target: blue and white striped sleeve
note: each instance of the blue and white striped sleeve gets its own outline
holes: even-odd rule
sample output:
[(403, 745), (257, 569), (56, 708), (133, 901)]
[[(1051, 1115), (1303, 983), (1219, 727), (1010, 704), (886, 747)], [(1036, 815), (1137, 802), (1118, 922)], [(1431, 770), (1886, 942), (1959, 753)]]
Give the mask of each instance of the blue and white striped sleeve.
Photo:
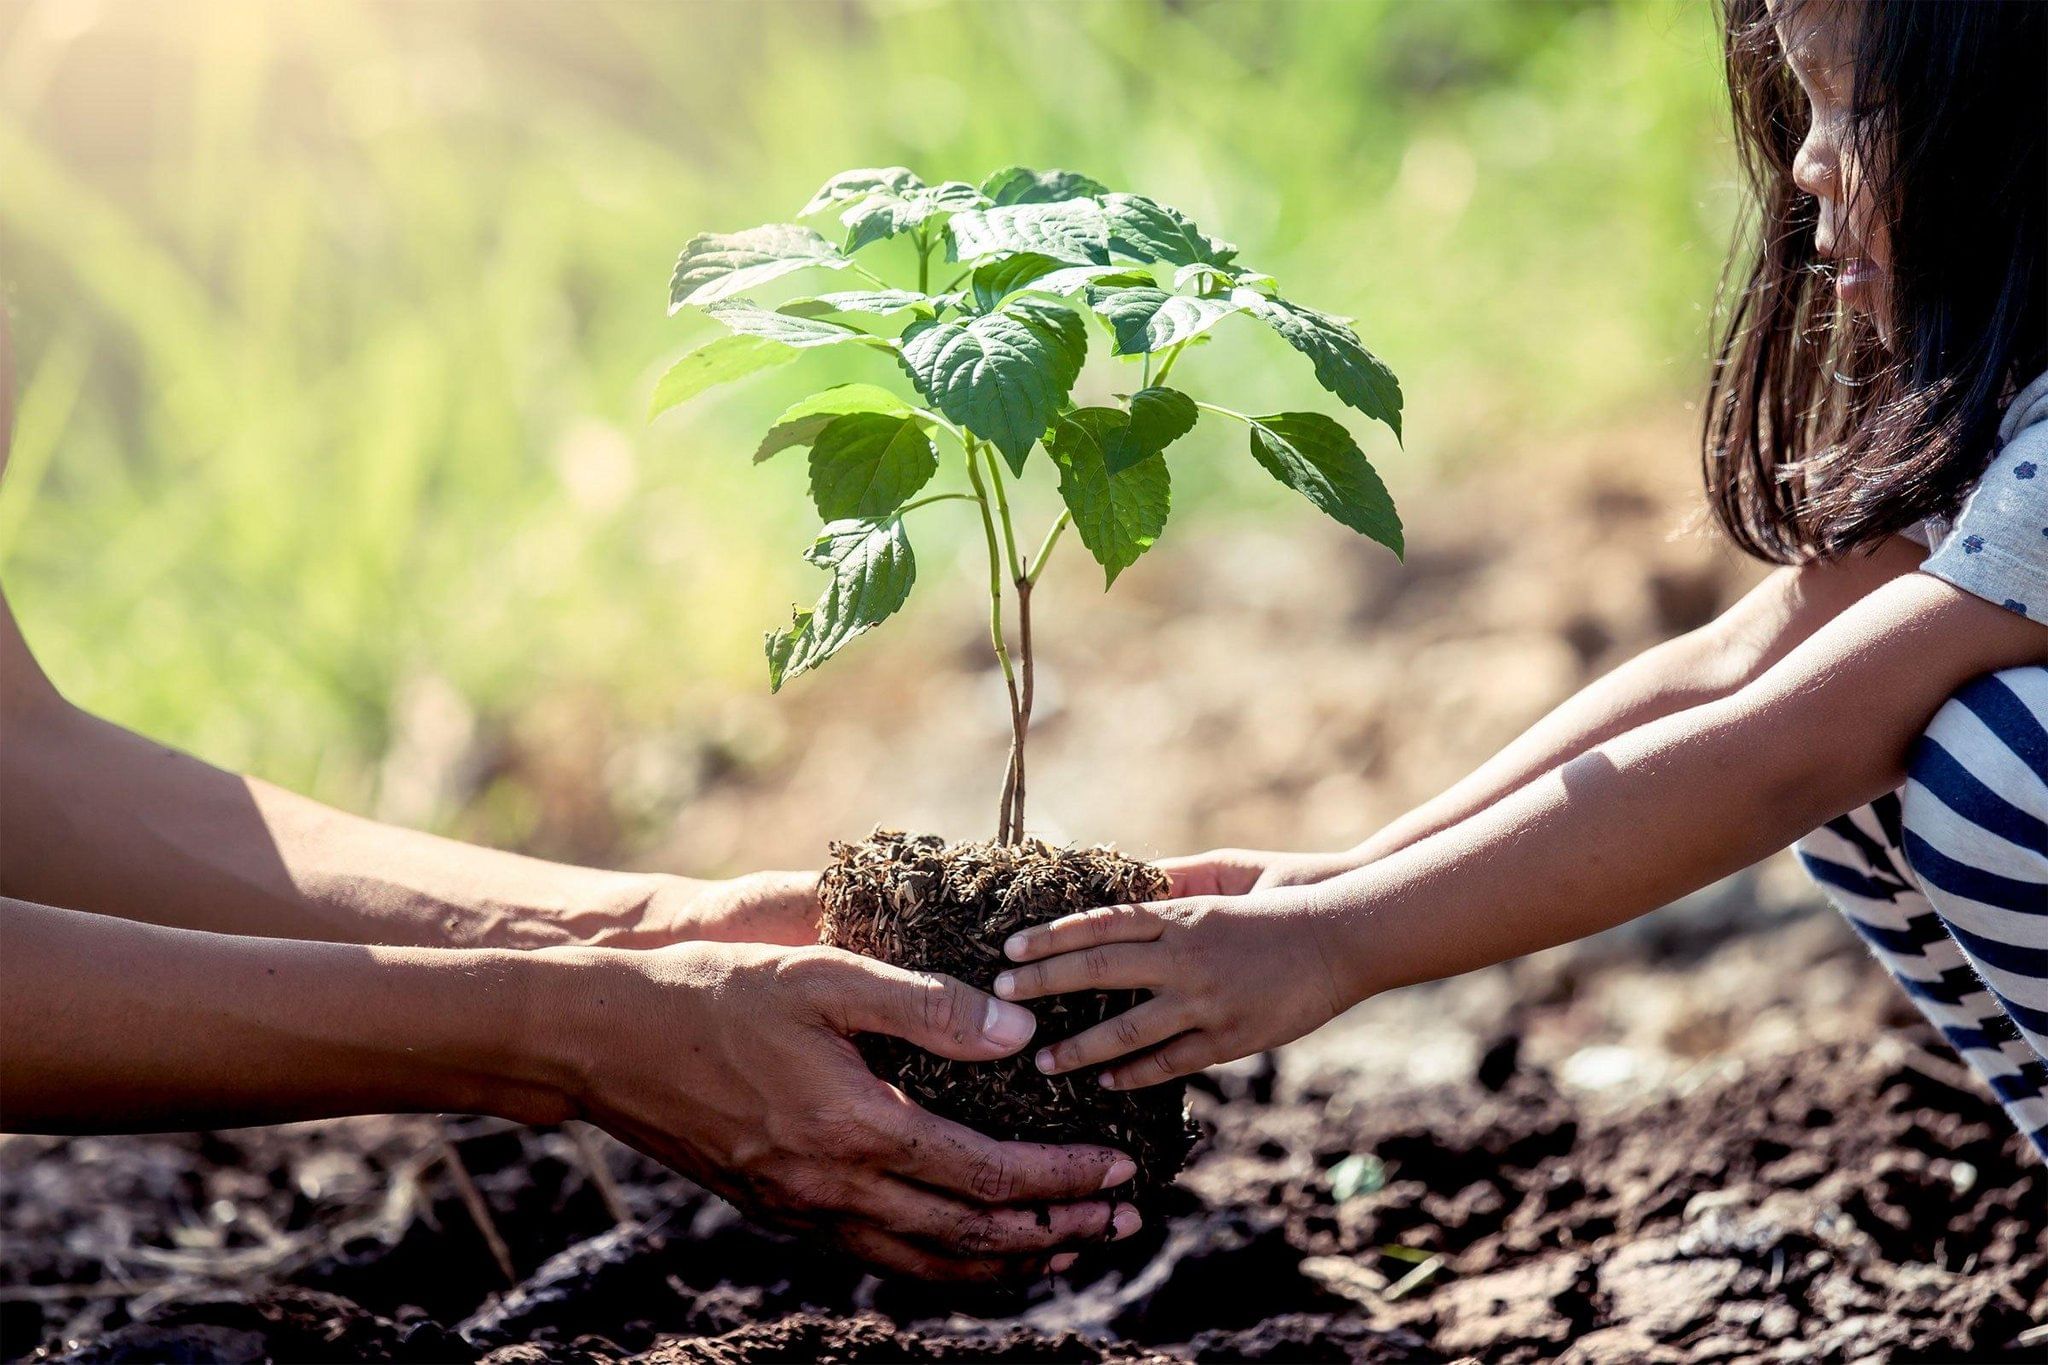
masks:
[(1957, 517), (1949, 535), (1920, 567), (1926, 572), (2015, 613), (2048, 623), (2048, 423), (2036, 422), (2018, 432), (1999, 452)]

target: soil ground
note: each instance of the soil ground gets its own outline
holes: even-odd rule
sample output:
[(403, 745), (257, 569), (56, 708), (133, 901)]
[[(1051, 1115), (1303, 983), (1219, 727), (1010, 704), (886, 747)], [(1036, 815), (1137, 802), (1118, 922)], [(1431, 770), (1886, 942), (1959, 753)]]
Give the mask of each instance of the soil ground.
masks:
[[(547, 1361), (973, 1360), (1747, 1361), (2039, 1359), (2048, 1343), (2048, 1174), (1816, 897), (1779, 859), (1621, 930), (1521, 962), (1373, 1001), (1302, 1043), (1208, 1076), (1193, 1096), (1207, 1138), (1164, 1209), (1135, 1239), (1087, 1256), (1071, 1275), (1008, 1296), (964, 1298), (876, 1280), (751, 1229), (717, 1200), (596, 1134), (458, 1118), (370, 1119), (208, 1135), (0, 1141), (0, 1354), (72, 1361), (486, 1359), (501, 1365)], [(1445, 782), (1585, 678), (1654, 640), (1707, 619), (1751, 574), (1674, 529), (1685, 501), (1678, 430), (1513, 461), (1547, 475), (1539, 486), (1472, 485), (1410, 496), (1412, 557), (1406, 570), (1337, 537), (1258, 532), (1219, 536), (1105, 601), (1077, 576), (1052, 600), (1034, 826), (1148, 853), (1223, 843), (1334, 846)], [(658, 860), (689, 869), (799, 861), (878, 823), (982, 836), (1001, 760), (1000, 708), (964, 612), (958, 640), (935, 634), (913, 677), (875, 651), (850, 652), (838, 691), (711, 704), (709, 725), (626, 756), (530, 738), (585, 730), (541, 725), (494, 759), (560, 774), (553, 829), (602, 831), (617, 812), (593, 794), (635, 782), (683, 813)], [(444, 1143), (457, 1149), (505, 1242), (516, 1283), (508, 1285), (451, 1175)]]

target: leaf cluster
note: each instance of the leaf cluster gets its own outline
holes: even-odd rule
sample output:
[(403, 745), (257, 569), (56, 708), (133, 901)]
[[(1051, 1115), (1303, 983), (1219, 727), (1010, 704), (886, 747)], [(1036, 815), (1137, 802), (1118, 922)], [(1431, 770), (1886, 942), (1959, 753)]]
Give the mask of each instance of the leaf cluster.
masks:
[[(669, 311), (700, 310), (728, 332), (680, 359), (657, 382), (652, 409), (657, 414), (715, 385), (794, 360), (815, 347), (850, 346), (887, 354), (912, 391), (907, 397), (875, 383), (848, 383), (810, 395), (778, 416), (754, 453), (757, 462), (794, 448), (808, 451), (810, 494), (824, 525), (805, 557), (831, 576), (819, 600), (766, 640), (773, 688), (821, 663), (904, 605), (916, 577), (905, 514), (936, 501), (976, 501), (989, 536), (993, 595), (1000, 596), (997, 514), (1014, 584), (1026, 591), (1068, 523), (1112, 582), (1162, 534), (1172, 503), (1167, 451), (1207, 413), (1243, 424), (1253, 460), (1339, 522), (1401, 553), (1401, 526), (1388, 491), (1346, 426), (1321, 412), (1242, 414), (1166, 384), (1182, 354), (1228, 318), (1249, 318), (1307, 357), (1322, 388), (1399, 437), (1402, 395), (1394, 374), (1365, 347), (1347, 320), (1288, 300), (1272, 277), (1241, 264), (1237, 247), (1207, 234), (1177, 209), (1069, 171), (1005, 168), (979, 182), (927, 183), (904, 167), (843, 171), (826, 182), (796, 216), (838, 219), (838, 241), (809, 226), (785, 223), (690, 238), (670, 278)], [(1065, 511), (1033, 561), (1018, 555), (1002, 474), (1023, 477), (1039, 449), (1053, 466)], [(1142, 365), (1141, 383), (1112, 406), (1073, 407), (1069, 397), (1087, 357), (1092, 318), (1106, 336), (1110, 354)], [(799, 271), (833, 271), (861, 285), (766, 306), (747, 295)], [(878, 277), (860, 254), (875, 243), (908, 238), (918, 265), (914, 288)], [(941, 437), (960, 447), (970, 492), (925, 494), (941, 468)]]

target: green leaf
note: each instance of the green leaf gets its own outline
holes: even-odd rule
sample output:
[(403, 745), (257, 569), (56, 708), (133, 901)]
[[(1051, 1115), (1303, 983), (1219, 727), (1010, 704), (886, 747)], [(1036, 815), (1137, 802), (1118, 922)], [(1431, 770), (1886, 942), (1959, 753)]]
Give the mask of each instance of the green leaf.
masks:
[(993, 173), (984, 180), (980, 191), (993, 203), (1000, 206), (1031, 203), (1047, 203), (1106, 194), (1106, 187), (1089, 177), (1066, 170), (1035, 171), (1019, 166), (1012, 166)]
[(1311, 359), (1318, 382), (1342, 401), (1371, 418), (1385, 422), (1399, 438), (1401, 431), (1402, 396), (1398, 380), (1387, 366), (1367, 350), (1344, 319), (1259, 293), (1252, 288), (1233, 290), (1232, 299), (1279, 334), (1289, 344)]
[(984, 311), (996, 308), (1007, 295), (1023, 290), (1069, 295), (1091, 284), (1118, 285), (1148, 285), (1154, 282), (1148, 273), (1112, 265), (1069, 266), (1041, 252), (1022, 252), (990, 260), (974, 269), (970, 284), (979, 307)]
[(903, 332), (899, 359), (913, 382), (933, 407), (1000, 450), (1014, 472), (1021, 473), (1024, 460), (1064, 403), (1085, 359), (1087, 332), (1081, 318), (1062, 306), (1026, 299), (1013, 299), (996, 311), (964, 321), (916, 322)]
[(691, 304), (703, 304), (726, 297), (806, 267), (844, 268), (849, 262), (830, 242), (808, 227), (775, 223), (732, 234), (700, 234), (690, 239), (678, 259), (670, 286), (670, 314)]
[(948, 223), (949, 259), (964, 261), (988, 256), (1034, 251), (1068, 264), (1103, 265), (1109, 262), (1109, 229), (1098, 203), (1083, 199), (1051, 203), (1028, 203), (955, 213)]
[(824, 427), (837, 417), (850, 413), (874, 413), (897, 416), (924, 412), (884, 388), (868, 383), (847, 383), (815, 393), (787, 408), (763, 437), (753, 457), (757, 464), (784, 449), (811, 444)]
[(863, 198), (878, 192), (904, 195), (923, 188), (924, 182), (906, 167), (867, 168), (842, 171), (827, 181), (799, 213), (798, 217), (807, 217), (837, 203)]
[(1241, 281), (1241, 277), (1222, 267), (1200, 261), (1177, 268), (1173, 280), (1174, 291), (1186, 291), (1202, 294), (1213, 294), (1226, 292)]
[(855, 312), (881, 315), (912, 309), (934, 310), (938, 299), (915, 291), (883, 289), (875, 290), (841, 291), (790, 301), (779, 306), (777, 311), (802, 317), (814, 317), (833, 312)]
[(1128, 400), (1129, 422), (1124, 438), (1119, 445), (1105, 447), (1106, 462), (1113, 474), (1149, 456), (1160, 452), (1193, 428), (1199, 415), (1194, 401), (1186, 394), (1168, 387), (1152, 386), (1140, 390)]
[(1389, 492), (1347, 430), (1332, 418), (1318, 413), (1294, 412), (1249, 418), (1251, 453), (1278, 480), (1299, 492), (1332, 518), (1393, 550), (1398, 557), (1404, 553), (1402, 527)]
[(1164, 262), (1180, 266), (1199, 263), (1225, 266), (1236, 256), (1237, 247), (1204, 234), (1181, 212), (1140, 195), (1106, 194), (1100, 200), (1102, 212), (1109, 226), (1111, 248), (1142, 262)]
[(1105, 588), (1113, 584), (1118, 575), (1156, 542), (1170, 511), (1170, 476), (1163, 455), (1153, 454), (1112, 473), (1106, 452), (1127, 438), (1130, 420), (1126, 413), (1114, 408), (1083, 408), (1062, 416), (1048, 438), (1047, 451), (1059, 470), (1059, 491), (1072, 515), (1077, 534), (1106, 572)]
[(747, 336), (728, 336), (715, 339), (680, 358), (658, 379), (650, 403), (649, 420), (709, 388), (796, 358), (788, 348), (759, 338)]
[(831, 573), (831, 581), (810, 611), (794, 611), (789, 629), (770, 633), (765, 640), (772, 691), (826, 661), (852, 640), (897, 611), (907, 599), (915, 578), (915, 560), (900, 516), (835, 521), (824, 527), (804, 558)]
[(744, 300), (723, 300), (707, 306), (706, 312), (735, 333), (759, 338), (792, 348), (805, 348), (846, 343), (860, 343), (887, 349), (893, 345), (886, 339), (840, 324), (764, 308)]
[(858, 412), (832, 418), (818, 433), (810, 453), (810, 485), (814, 503), (824, 520), (877, 517), (892, 513), (937, 472), (937, 451), (917, 416)]
[(1223, 299), (1174, 294), (1149, 285), (1116, 289), (1093, 286), (1087, 291), (1091, 308), (1107, 320), (1115, 337), (1114, 354), (1126, 355), (1156, 352), (1202, 333), (1223, 318), (1242, 310), (1237, 303)]
[(851, 254), (870, 244), (916, 229), (936, 215), (985, 206), (987, 202), (976, 188), (963, 182), (951, 181), (937, 186), (919, 188), (908, 194), (878, 193), (856, 203), (842, 215), (842, 221), (848, 229), (845, 251)]

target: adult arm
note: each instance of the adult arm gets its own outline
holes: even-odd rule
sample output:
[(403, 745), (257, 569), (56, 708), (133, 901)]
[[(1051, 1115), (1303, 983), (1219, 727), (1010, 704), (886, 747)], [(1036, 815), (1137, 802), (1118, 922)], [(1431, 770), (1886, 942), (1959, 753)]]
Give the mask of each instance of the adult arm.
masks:
[(66, 702), (41, 672), (0, 595), (0, 895), (193, 929), (262, 936), (395, 945), (528, 948), (576, 943), (635, 948), (692, 938), (793, 943), (816, 941), (814, 877), (805, 873), (764, 873), (725, 882), (587, 869), (486, 849), (349, 815), (256, 779), (229, 773), (97, 718)]
[(98, 1132), (242, 1125), (376, 1112), (465, 1111), (536, 1123), (585, 1117), (775, 1225), (811, 1231), (887, 1268), (938, 1278), (987, 1277), (1038, 1267), (1061, 1246), (1135, 1229), (1135, 1213), (1101, 1193), (1135, 1173), (1130, 1161), (1105, 1148), (996, 1142), (925, 1112), (868, 1072), (849, 1038), (855, 1031), (891, 1032), (947, 1057), (984, 1061), (1013, 1052), (1030, 1036), (1031, 1015), (947, 978), (920, 976), (830, 949), (694, 943), (647, 951), (568, 948), (531, 951), (381, 947), (208, 934), (0, 898), (0, 1124), (13, 1131)]

